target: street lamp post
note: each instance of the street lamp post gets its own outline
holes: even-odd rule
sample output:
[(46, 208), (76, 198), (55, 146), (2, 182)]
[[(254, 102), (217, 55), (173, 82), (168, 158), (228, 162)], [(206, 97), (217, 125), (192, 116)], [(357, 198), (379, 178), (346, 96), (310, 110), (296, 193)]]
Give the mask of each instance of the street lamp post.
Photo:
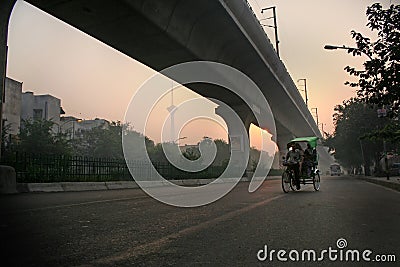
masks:
[[(364, 54), (366, 56), (371, 60), (373, 60), (373, 59), (370, 55), (363, 51), (358, 48), (345, 46), (345, 45), (340, 46), (332, 45), (326, 45), (325, 44), (324, 49), (328, 50), (332, 50), (341, 49), (349, 51), (347, 52), (357, 51), (360, 53)], [(386, 144), (385, 140), (383, 141), (384, 145), (385, 163), (387, 179), (389, 180), (389, 176), (387, 159)], [(360, 144), (363, 160), (366, 167), (365, 161), (363, 147), (361, 140), (360, 138)], [(381, 115), (378, 110), (378, 117), (381, 117), (385, 115), (379, 116)]]
[[(386, 142), (384, 138), (383, 139), (383, 146), (384, 160), (386, 175), (387, 180), (390, 180), (389, 168), (388, 163), (388, 155), (387, 151)], [(385, 118), (387, 116), (387, 112), (385, 107), (382, 108), (377, 110), (378, 118)]]
[(384, 161), (385, 165), (386, 176), (387, 180), (390, 180), (389, 168), (388, 163), (388, 155), (386, 146), (386, 142), (387, 141), (383, 140), (384, 157)]
[(364, 163), (364, 174), (367, 175), (366, 171), (367, 171), (366, 167), (367, 167), (366, 161), (365, 159), (363, 146), (362, 141), (363, 140), (359, 139), (360, 146), (362, 159)]
[(302, 81), (304, 81), (304, 85), (301, 86), (304, 86), (305, 96), (305, 103), (308, 108), (308, 99), (307, 90), (307, 86), (306, 79), (304, 78), (300, 79), (298, 79), (297, 82)]

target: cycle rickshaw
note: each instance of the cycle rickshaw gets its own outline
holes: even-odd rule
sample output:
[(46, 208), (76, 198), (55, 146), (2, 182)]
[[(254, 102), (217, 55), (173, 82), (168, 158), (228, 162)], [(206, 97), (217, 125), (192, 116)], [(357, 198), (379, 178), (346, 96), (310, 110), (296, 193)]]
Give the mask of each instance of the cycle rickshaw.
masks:
[[(317, 191), (320, 189), (320, 176), (319, 171), (317, 167), (318, 163), (318, 156), (316, 152), (318, 137), (300, 137), (292, 140), (287, 144), (288, 150), (294, 144), (301, 150), (305, 151), (308, 145), (313, 152), (312, 157), (308, 159), (307, 163), (303, 163), (301, 169), (299, 169), (299, 176), (300, 184), (313, 184), (314, 190)], [(284, 157), (283, 158), (283, 164), (285, 167), (284, 171), (282, 175), (282, 188), (285, 193), (287, 193), (291, 190), (293, 191), (297, 191), (295, 177), (295, 172), (294, 167), (297, 163), (291, 161)]]

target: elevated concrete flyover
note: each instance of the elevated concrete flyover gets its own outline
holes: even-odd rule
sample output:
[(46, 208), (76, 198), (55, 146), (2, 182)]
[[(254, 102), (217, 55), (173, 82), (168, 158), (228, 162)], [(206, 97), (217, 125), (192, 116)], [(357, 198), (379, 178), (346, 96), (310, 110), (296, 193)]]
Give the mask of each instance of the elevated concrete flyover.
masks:
[[(28, 0), (27, 2), (50, 14), (129, 56), (158, 71), (176, 64), (191, 61), (214, 61), (234, 67), (247, 75), (256, 83), (269, 102), (274, 115), (277, 128), (277, 139), (279, 148), (294, 136), (321, 136), (318, 128), (284, 65), (277, 55), (272, 45), (246, 1), (240, 0), (133, 0)], [(257, 124), (249, 106), (245, 105), (241, 99), (220, 87), (204, 84), (191, 84), (186, 86), (203, 96), (215, 98), (231, 106), (239, 115), (247, 127), (252, 123)], [(258, 100), (255, 96), (252, 101), (263, 113), (267, 110), (262, 106), (257, 106)], [(269, 125), (257, 125), (264, 129)], [(2, 50), (6, 49), (3, 41)], [(252, 92), (246, 92), (250, 97)]]

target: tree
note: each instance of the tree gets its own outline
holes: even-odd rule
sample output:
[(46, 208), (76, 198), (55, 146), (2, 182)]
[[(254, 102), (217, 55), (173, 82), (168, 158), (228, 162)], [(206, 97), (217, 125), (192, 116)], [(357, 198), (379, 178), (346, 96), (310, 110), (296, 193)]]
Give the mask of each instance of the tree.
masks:
[(385, 125), (389, 119), (387, 118), (382, 119), (377, 117), (375, 110), (369, 107), (357, 99), (349, 99), (351, 100), (344, 101), (342, 105), (336, 105), (333, 117), (335, 128), (335, 132), (326, 139), (325, 144), (335, 151), (335, 157), (344, 167), (351, 168), (357, 168), (364, 164), (366, 175), (369, 175), (369, 167), (373, 162), (377, 163), (380, 158), (380, 154), (383, 148), (383, 144), (382, 140), (374, 140), (366, 138), (368, 133), (375, 131)]
[(399, 121), (391, 121), (393, 122), (389, 123), (382, 128), (376, 130), (369, 133), (365, 134), (364, 138), (366, 138), (374, 140), (384, 140), (390, 143), (394, 146), (397, 146), (398, 150), (399, 149), (400, 139), (400, 125)]
[(201, 155), (198, 147), (190, 147), (181, 153), (187, 159), (191, 161), (194, 161), (199, 159)]
[(11, 126), (11, 124), (7, 124), (9, 125), (4, 125), (1, 134), (1, 154), (4, 155), (6, 151), (10, 150), (11, 141), (9, 137), (9, 133)]
[(217, 150), (217, 153), (215, 159), (213, 163), (214, 166), (222, 166), (226, 167), (229, 161), (231, 155), (230, 146), (225, 140), (221, 139), (215, 139), (214, 142), (216, 146)]
[(23, 152), (29, 153), (48, 154), (61, 154), (68, 155), (72, 152), (71, 147), (70, 141), (67, 139), (65, 134), (59, 133), (55, 135), (53, 131), (54, 122), (47, 120), (41, 120), (23, 120), (21, 130), (20, 128), (18, 151)]
[(382, 140), (369, 138), (368, 134), (382, 128), (388, 122), (389, 118), (378, 118), (374, 108), (369, 107), (357, 99), (352, 98), (351, 100), (344, 101), (342, 105), (336, 105), (333, 117), (335, 128), (335, 132), (326, 139), (325, 144), (330, 147), (335, 151), (335, 157), (343, 166), (351, 169), (358, 168), (362, 165), (364, 165), (366, 175), (369, 175), (369, 166), (375, 162), (376, 167), (377, 166), (383, 150), (383, 144)]
[[(131, 152), (139, 147), (139, 142), (142, 142), (143, 135), (133, 130), (129, 126), (118, 121), (112, 121), (108, 128), (97, 127), (82, 133), (82, 138), (74, 140), (74, 153), (77, 155), (96, 157), (100, 157), (120, 159), (124, 158), (122, 147), (122, 135), (124, 134), (126, 145), (126, 149), (131, 150)], [(154, 146), (154, 142), (145, 136), (145, 143), (147, 148), (150, 149)]]
[(122, 127), (121, 123), (117, 122), (112, 122), (110, 126), (107, 128), (98, 127), (82, 132), (82, 137), (74, 140), (74, 154), (77, 155), (97, 157), (122, 158), (122, 145), (121, 141)]
[(370, 38), (364, 36), (360, 33), (353, 30), (351, 33), (356, 42), (357, 48), (351, 48), (347, 51), (355, 56), (367, 55), (368, 59), (363, 65), (364, 70), (357, 70), (353, 67), (347, 66), (345, 69), (349, 74), (358, 78), (358, 82), (346, 82), (347, 85), (357, 88), (357, 97), (363, 102), (373, 106), (388, 108), (388, 116), (394, 117), (399, 115), (400, 95), (400, 19), (400, 5), (392, 5), (386, 10), (382, 8), (381, 4), (376, 3), (367, 8), (366, 14), (369, 21), (367, 25), (372, 31), (377, 31), (377, 41), (371, 42)]

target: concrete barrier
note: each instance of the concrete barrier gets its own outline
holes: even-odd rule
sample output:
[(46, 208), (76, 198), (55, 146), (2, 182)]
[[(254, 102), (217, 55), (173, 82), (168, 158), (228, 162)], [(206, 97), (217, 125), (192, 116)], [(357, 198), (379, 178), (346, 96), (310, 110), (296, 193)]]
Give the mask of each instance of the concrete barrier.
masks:
[(16, 186), (16, 173), (14, 169), (15, 168), (9, 167), (11, 166), (0, 165), (0, 193), (3, 194), (10, 194), (17, 193)]

